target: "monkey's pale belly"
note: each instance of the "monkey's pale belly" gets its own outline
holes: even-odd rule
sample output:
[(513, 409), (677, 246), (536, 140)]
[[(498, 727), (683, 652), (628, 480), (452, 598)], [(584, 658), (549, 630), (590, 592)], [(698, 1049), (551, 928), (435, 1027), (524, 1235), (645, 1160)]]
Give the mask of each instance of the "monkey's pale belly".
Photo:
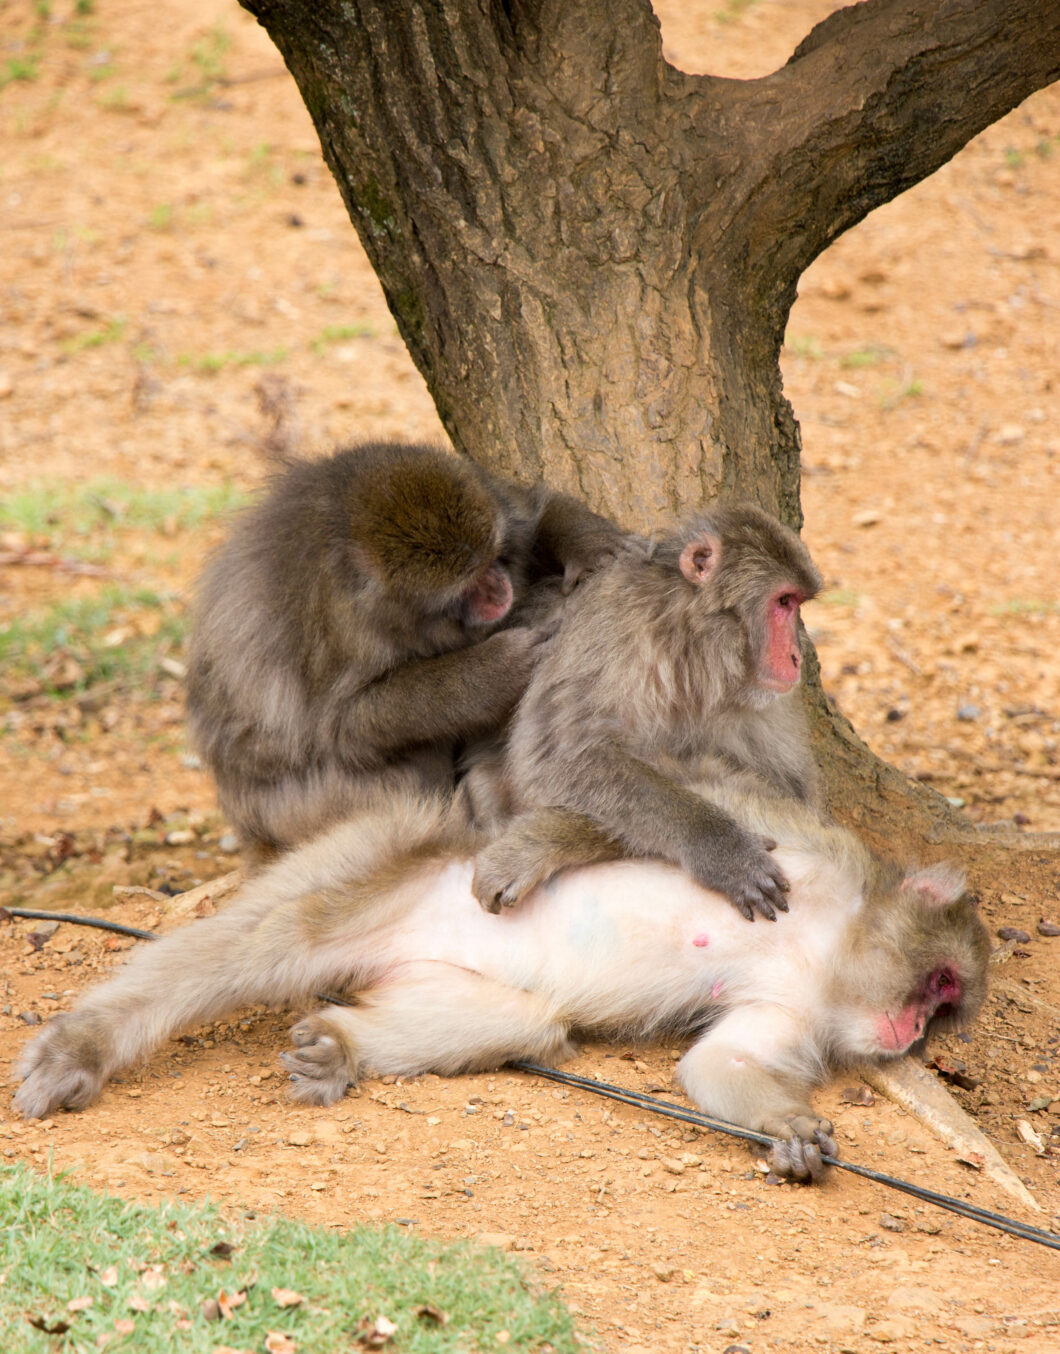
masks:
[(725, 1007), (734, 1002), (773, 1000), (773, 988), (790, 993), (793, 967), (802, 969), (801, 995), (826, 978), (826, 965), (817, 960), (833, 951), (835, 934), (846, 925), (850, 910), (842, 905), (823, 912), (808, 900), (800, 909), (797, 866), (793, 873), (792, 913), (774, 922), (748, 922), (720, 895), (701, 889), (674, 867), (651, 861), (623, 861), (570, 870), (527, 896), (518, 907), (495, 915), (484, 912), (471, 893), (472, 862), (456, 861), (420, 880), (415, 901), (398, 927), (357, 941), (357, 951), (385, 982), (407, 965), (433, 961), (472, 971), (516, 988), (552, 996), (567, 1019), (597, 1018), (606, 1010), (608, 1021), (640, 1023), (648, 1010), (656, 1020), (661, 1009)]

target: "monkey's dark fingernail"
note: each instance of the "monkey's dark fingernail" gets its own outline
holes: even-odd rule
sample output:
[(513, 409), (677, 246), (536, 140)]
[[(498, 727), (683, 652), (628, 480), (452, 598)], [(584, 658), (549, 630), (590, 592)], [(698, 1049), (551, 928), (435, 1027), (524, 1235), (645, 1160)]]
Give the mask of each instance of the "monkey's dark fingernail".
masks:
[(775, 898), (774, 901), (777, 908), (781, 911), (785, 913), (789, 912), (789, 903), (784, 897), (780, 896)]

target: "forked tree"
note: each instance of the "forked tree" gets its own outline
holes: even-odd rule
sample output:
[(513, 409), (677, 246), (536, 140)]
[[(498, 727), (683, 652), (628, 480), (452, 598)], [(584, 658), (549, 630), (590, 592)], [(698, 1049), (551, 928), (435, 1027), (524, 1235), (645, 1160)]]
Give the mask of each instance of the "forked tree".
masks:
[[(799, 527), (800, 433), (780, 380), (779, 353), (800, 274), (838, 235), (945, 163), (977, 133), (1060, 74), (1060, 0), (871, 0), (834, 12), (808, 34), (781, 70), (746, 81), (686, 74), (664, 60), (659, 23), (647, 0), (242, 0), (275, 40), (312, 115), (328, 162), (402, 334), (457, 448), (497, 469), (570, 489), (604, 512), (639, 528), (723, 490), (745, 493)], [(1001, 843), (971, 829), (939, 796), (877, 760), (826, 703), (813, 662), (808, 663), (816, 744), (833, 804), (890, 843), (913, 837), (954, 845), (986, 866)], [(1010, 844), (1039, 849), (1047, 843), (1021, 836)]]

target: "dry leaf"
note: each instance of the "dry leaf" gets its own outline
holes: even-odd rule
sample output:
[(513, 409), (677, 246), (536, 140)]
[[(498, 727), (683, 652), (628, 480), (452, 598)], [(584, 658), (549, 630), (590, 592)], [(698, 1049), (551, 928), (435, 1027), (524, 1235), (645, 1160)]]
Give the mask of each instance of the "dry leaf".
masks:
[(269, 1354), (295, 1354), (297, 1347), (293, 1341), (286, 1334), (278, 1332), (269, 1332), (266, 1337), (265, 1347)]
[(116, 1332), (123, 1335), (131, 1335), (135, 1330), (135, 1321), (127, 1318), (117, 1318), (114, 1323)]
[(222, 1290), (218, 1295), (217, 1302), (222, 1316), (227, 1319), (231, 1318), (233, 1310), (244, 1304), (248, 1298), (245, 1290), (241, 1290), (229, 1296)]
[(282, 1307), (289, 1307), (298, 1305), (305, 1301), (304, 1296), (292, 1290), (275, 1286), (271, 1291), (273, 1299)]
[(127, 1305), (133, 1310), (144, 1313), (151, 1310), (151, 1304), (139, 1295), (133, 1295), (129, 1300)]
[(143, 1286), (149, 1290), (155, 1290), (164, 1286), (167, 1280), (162, 1268), (158, 1266), (148, 1266), (142, 1271), (140, 1281)]
[(1026, 1120), (1020, 1120), (1016, 1121), (1016, 1129), (1019, 1136), (1024, 1142), (1032, 1147), (1038, 1155), (1044, 1155), (1045, 1147), (1042, 1138)]
[(98, 1274), (99, 1281), (106, 1287), (112, 1287), (118, 1282), (118, 1271), (116, 1266), (109, 1266)]
[(380, 1315), (373, 1321), (367, 1317), (362, 1320), (358, 1327), (356, 1336), (357, 1342), (367, 1349), (380, 1349), (390, 1342), (397, 1329), (396, 1325), (385, 1316)]
[(76, 1313), (91, 1308), (94, 1304), (94, 1299), (88, 1296), (71, 1299), (67, 1305), (67, 1309), (71, 1312)]
[(417, 1318), (430, 1321), (440, 1326), (447, 1325), (450, 1319), (450, 1315), (432, 1304), (423, 1304), (414, 1308), (414, 1314)]

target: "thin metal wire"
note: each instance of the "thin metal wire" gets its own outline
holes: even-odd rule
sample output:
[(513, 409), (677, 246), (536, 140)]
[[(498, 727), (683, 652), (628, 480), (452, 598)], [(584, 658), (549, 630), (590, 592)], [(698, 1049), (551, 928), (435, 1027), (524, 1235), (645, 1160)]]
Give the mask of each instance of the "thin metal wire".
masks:
[(157, 938), (156, 933), (103, 919), (86, 917), (75, 914), (3, 906), (0, 911), (12, 917), (37, 920), (49, 920), (92, 927), (134, 937), (139, 939), (152, 940)]
[[(767, 1136), (666, 1101), (660, 1101), (641, 1093), (522, 1060), (512, 1060), (506, 1066), (582, 1089), (629, 1105), (768, 1147), (774, 1141)], [(912, 1183), (836, 1157), (822, 1156), (822, 1162), (889, 1187), (997, 1230), (1060, 1251), (1060, 1235), (1024, 1223)]]
[[(641, 1093), (522, 1060), (513, 1060), (505, 1064), (511, 1068), (589, 1091), (597, 1095), (770, 1148), (774, 1140), (767, 1136), (666, 1101), (659, 1101)], [(821, 1156), (824, 1163), (886, 1186), (1005, 1233), (1060, 1251), (1060, 1236), (901, 1179), (832, 1156)], [(95, 927), (148, 940), (157, 939), (156, 933), (105, 920), (64, 913), (5, 907), (0, 910), (10, 916), (31, 919), (51, 920)], [(327, 994), (318, 994), (318, 1000), (348, 1007), (349, 1001)]]

